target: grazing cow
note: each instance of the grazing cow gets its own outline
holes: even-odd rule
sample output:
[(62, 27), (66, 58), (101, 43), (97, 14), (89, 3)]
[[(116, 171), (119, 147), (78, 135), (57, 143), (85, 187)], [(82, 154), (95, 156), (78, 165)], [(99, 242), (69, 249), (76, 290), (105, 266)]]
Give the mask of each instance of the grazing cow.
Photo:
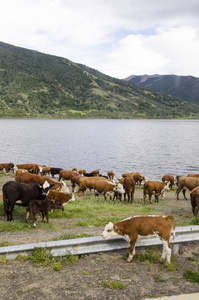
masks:
[(16, 177), (16, 182), (27, 183), (38, 183), (42, 184), (46, 181), (55, 186), (51, 189), (58, 190), (62, 191), (62, 188), (64, 188), (64, 183), (62, 182), (60, 183), (52, 180), (48, 177), (43, 176), (34, 174), (26, 173), (21, 173), (20, 175)]
[(34, 174), (38, 174), (39, 172), (39, 165), (37, 164), (18, 164), (15, 166), (19, 169), (24, 169), (28, 170), (28, 171), (33, 173)]
[(62, 210), (64, 210), (64, 206), (67, 202), (71, 201), (75, 201), (75, 197), (73, 193), (63, 193), (58, 191), (50, 190), (50, 191), (46, 198), (49, 201), (56, 201), (59, 205)]
[(102, 232), (102, 236), (104, 239), (108, 239), (118, 235), (122, 235), (130, 244), (130, 252), (127, 261), (131, 262), (135, 253), (135, 245), (139, 237), (155, 235), (161, 239), (163, 243), (163, 250), (161, 260), (166, 260), (166, 264), (170, 264), (171, 255), (171, 251), (172, 247), (169, 241), (171, 235), (172, 223), (173, 220), (173, 240), (175, 237), (175, 226), (176, 222), (173, 216), (135, 216), (130, 218), (129, 218), (114, 224), (110, 222), (106, 224), (104, 231)]
[(199, 187), (197, 187), (193, 189), (190, 194), (191, 199), (192, 211), (194, 216), (197, 217), (199, 210)]
[(81, 192), (85, 192), (87, 188), (91, 190), (92, 189), (94, 189), (94, 183), (99, 180), (101, 181), (102, 180), (107, 180), (103, 177), (96, 176), (92, 177), (88, 177), (82, 176), (81, 177), (79, 180), (79, 188), (78, 192), (80, 196)]
[(173, 175), (164, 175), (162, 178), (162, 182), (166, 182), (170, 181), (170, 186), (168, 187), (172, 188), (173, 186), (174, 184), (175, 186), (175, 182), (176, 182)]
[(132, 176), (135, 181), (135, 183), (141, 185), (142, 181), (144, 181), (144, 184), (147, 180), (145, 175), (144, 177), (140, 172), (136, 172), (132, 174)]
[(144, 202), (145, 202), (147, 193), (149, 196), (149, 201), (151, 205), (152, 203), (151, 199), (152, 195), (155, 195), (155, 202), (159, 203), (159, 195), (161, 195), (164, 199), (165, 195), (165, 190), (169, 190), (169, 186), (170, 182), (151, 181), (150, 181), (147, 181), (144, 185), (143, 194)]
[(53, 167), (51, 169), (50, 167), (50, 172), (53, 178), (55, 175), (59, 175), (59, 172), (64, 169), (60, 168), (57, 168)]
[(61, 179), (67, 180), (71, 180), (72, 177), (77, 175), (78, 173), (76, 171), (66, 170), (61, 170), (59, 173), (59, 180), (58, 178), (59, 182)]
[(39, 171), (42, 176), (46, 175), (46, 174), (50, 175), (52, 173), (50, 172), (51, 168), (50, 167), (42, 166), (40, 166), (40, 171)]
[(125, 177), (123, 181), (123, 187), (125, 191), (124, 196), (124, 201), (126, 201), (126, 194), (128, 198), (128, 203), (132, 203), (133, 201), (135, 189), (135, 184), (136, 184), (134, 179), (129, 177)]
[(79, 181), (82, 176), (83, 175), (78, 174), (76, 175), (71, 178), (72, 188), (72, 192), (74, 192), (75, 186), (78, 185), (79, 187)]
[(177, 189), (176, 193), (177, 195), (177, 200), (179, 200), (179, 194), (181, 190), (182, 190), (184, 197), (185, 200), (187, 200), (185, 193), (186, 195), (186, 189), (189, 189), (187, 190), (192, 191), (195, 187), (199, 186), (199, 178), (195, 177), (189, 177), (179, 176), (177, 182)]
[(0, 171), (3, 170), (5, 170), (6, 174), (7, 173), (10, 171), (14, 172), (14, 164), (12, 163), (0, 163)]
[(104, 200), (106, 200), (106, 195), (109, 194), (111, 198), (111, 194), (114, 194), (114, 192), (118, 192), (119, 194), (123, 194), (125, 192), (123, 188), (122, 184), (116, 184), (111, 181), (105, 180), (97, 180), (99, 181), (95, 181), (95, 183), (93, 185), (95, 195), (99, 193), (99, 194), (103, 193), (104, 197)]
[(28, 202), (28, 206), (25, 218), (27, 223), (30, 213), (32, 213), (33, 221), (33, 226), (36, 227), (36, 214), (40, 213), (41, 215), (42, 213), (42, 222), (44, 222), (44, 216), (46, 216), (47, 224), (48, 222), (48, 214), (52, 209), (56, 209), (60, 208), (60, 204), (59, 203), (55, 201), (41, 200), (37, 200), (33, 199)]
[(11, 181), (8, 182), (4, 184), (2, 189), (3, 193), (4, 209), (7, 215), (7, 221), (12, 221), (13, 219), (13, 211), (16, 201), (21, 200), (22, 204), (21, 205), (23, 206), (27, 206), (29, 201), (32, 199), (44, 200), (48, 193), (51, 187), (51, 185), (46, 181), (41, 185), (37, 183), (28, 184)]
[(115, 173), (112, 171), (108, 171), (107, 174), (109, 179), (112, 180), (114, 179)]

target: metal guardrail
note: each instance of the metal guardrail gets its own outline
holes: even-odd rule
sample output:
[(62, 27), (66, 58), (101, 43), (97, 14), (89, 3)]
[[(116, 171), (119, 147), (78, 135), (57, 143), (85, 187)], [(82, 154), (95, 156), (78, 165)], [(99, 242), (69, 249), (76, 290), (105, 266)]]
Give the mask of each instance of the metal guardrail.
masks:
[[(38, 243), (27, 244), (19, 245), (4, 247), (0, 247), (0, 256), (4, 256), (10, 259), (15, 259), (19, 255), (27, 255), (36, 248), (46, 248), (50, 251), (53, 256), (63, 256), (68, 254), (77, 255), (90, 254), (99, 252), (103, 252), (120, 250), (129, 248), (129, 243), (127, 242), (120, 236), (108, 240), (104, 240), (101, 236), (97, 236), (93, 237), (65, 240), (55, 241), (50, 241)], [(178, 253), (180, 244), (186, 242), (199, 241), (199, 226), (197, 225), (195, 226), (177, 227), (175, 231), (175, 240), (171, 237), (170, 241), (173, 247), (173, 253)], [(142, 247), (156, 245), (163, 245), (160, 239), (156, 237), (149, 238), (145, 237), (138, 240), (135, 247)]]

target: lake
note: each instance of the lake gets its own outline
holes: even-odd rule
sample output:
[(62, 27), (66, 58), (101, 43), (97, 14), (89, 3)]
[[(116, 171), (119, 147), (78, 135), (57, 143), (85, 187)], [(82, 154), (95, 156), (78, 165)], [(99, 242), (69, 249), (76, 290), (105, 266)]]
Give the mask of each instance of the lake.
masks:
[(160, 180), (164, 174), (181, 175), (187, 176), (188, 173), (199, 173), (199, 120), (104, 120), (94, 119), (90, 120), (62, 119), (0, 119), (0, 163), (14, 162), (14, 164), (29, 163), (35, 163), (52, 167), (59, 167), (70, 171), (74, 167), (80, 169), (84, 169), (88, 172), (98, 168), (102, 174), (106, 175), (108, 170), (113, 170), (118, 177), (125, 172), (134, 172), (139, 171), (150, 180)]

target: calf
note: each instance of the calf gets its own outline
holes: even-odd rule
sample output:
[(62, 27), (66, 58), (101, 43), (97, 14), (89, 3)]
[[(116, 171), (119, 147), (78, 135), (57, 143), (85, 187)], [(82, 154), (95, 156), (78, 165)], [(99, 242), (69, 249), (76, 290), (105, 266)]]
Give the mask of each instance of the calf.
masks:
[(75, 201), (75, 197), (73, 193), (64, 193), (57, 191), (50, 190), (50, 191), (46, 198), (49, 201), (57, 201), (55, 202), (59, 204), (59, 205), (62, 210), (63, 212), (64, 210), (64, 206), (67, 202), (71, 201)]
[(36, 227), (36, 214), (40, 213), (41, 215), (42, 213), (42, 222), (44, 222), (44, 216), (46, 216), (47, 223), (48, 221), (48, 213), (53, 209), (55, 209), (60, 208), (60, 204), (55, 201), (41, 200), (35, 200), (35, 199), (29, 201), (27, 210), (25, 218), (27, 223), (30, 213), (32, 213), (33, 219), (33, 226)]
[(12, 163), (0, 163), (0, 171), (3, 170), (5, 170), (6, 174), (7, 173), (10, 171), (14, 172), (14, 164)]
[(176, 222), (173, 216), (136, 216), (119, 222), (114, 224), (110, 222), (106, 224), (104, 231), (102, 232), (102, 236), (104, 239), (108, 239), (118, 235), (122, 235), (130, 244), (130, 252), (127, 261), (131, 262), (135, 253), (135, 245), (139, 237), (147, 236), (156, 235), (163, 241), (163, 250), (162, 254), (161, 259), (162, 260), (166, 259), (166, 264), (170, 264), (171, 255), (171, 251), (172, 247), (169, 241), (171, 234), (172, 225), (171, 221), (173, 221), (173, 240), (175, 237), (175, 226)]
[(159, 195), (161, 195), (164, 199), (165, 195), (165, 190), (169, 190), (169, 186), (170, 182), (166, 182), (152, 181), (147, 181), (144, 185), (143, 194), (144, 202), (145, 202), (147, 193), (149, 196), (149, 201), (151, 205), (152, 203), (151, 199), (152, 195), (155, 195), (155, 202), (159, 203)]
[(105, 180), (98, 180), (100, 181), (96, 181), (93, 186), (95, 194), (96, 194), (96, 192), (101, 194), (102, 192), (104, 196), (104, 200), (106, 200), (107, 193), (108, 194), (109, 194), (111, 198), (111, 194), (114, 194), (114, 192), (118, 192), (119, 194), (123, 194), (125, 192), (122, 186), (122, 184), (116, 184), (111, 181)]
[(173, 175), (164, 175), (162, 178), (162, 182), (166, 182), (170, 181), (170, 186), (168, 187), (172, 188), (173, 186), (174, 184), (175, 186), (175, 182), (176, 182)]
[(185, 200), (187, 200), (186, 195), (186, 189), (189, 189), (187, 190), (192, 191), (195, 187), (199, 186), (199, 178), (195, 177), (186, 177), (180, 176), (179, 178), (178, 176), (177, 185), (177, 189), (176, 193), (177, 195), (177, 200), (179, 200), (179, 194), (181, 190), (182, 190), (184, 197)]
[(193, 189), (190, 194), (191, 200), (192, 211), (194, 216), (197, 217), (199, 210), (199, 187), (197, 187)]
[(46, 181), (41, 185), (42, 184), (34, 183), (30, 184), (22, 183), (11, 181), (8, 182), (4, 184), (2, 189), (3, 193), (4, 209), (7, 215), (7, 221), (12, 221), (13, 219), (13, 212), (15, 204), (18, 200), (21, 200), (22, 204), (20, 205), (24, 206), (27, 206), (29, 201), (33, 199), (44, 200), (47, 195), (48, 194), (51, 187), (51, 185)]

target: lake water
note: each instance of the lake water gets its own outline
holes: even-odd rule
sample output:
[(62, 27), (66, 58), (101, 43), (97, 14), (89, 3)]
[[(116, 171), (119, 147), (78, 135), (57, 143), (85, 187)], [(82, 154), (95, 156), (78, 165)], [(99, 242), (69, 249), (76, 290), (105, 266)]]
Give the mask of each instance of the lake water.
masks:
[(148, 180), (160, 180), (164, 174), (181, 175), (187, 176), (188, 173), (199, 173), (199, 120), (73, 120), (64, 119), (59, 120), (35, 119), (0, 119), (0, 163), (13, 162), (14, 164), (29, 163), (35, 163), (52, 167), (60, 167), (64, 169), (69, 170), (75, 167), (79, 169), (84, 169), (88, 172), (98, 168), (104, 176), (108, 170), (113, 170), (118, 177), (125, 172), (134, 172), (138, 171), (147, 176)]

